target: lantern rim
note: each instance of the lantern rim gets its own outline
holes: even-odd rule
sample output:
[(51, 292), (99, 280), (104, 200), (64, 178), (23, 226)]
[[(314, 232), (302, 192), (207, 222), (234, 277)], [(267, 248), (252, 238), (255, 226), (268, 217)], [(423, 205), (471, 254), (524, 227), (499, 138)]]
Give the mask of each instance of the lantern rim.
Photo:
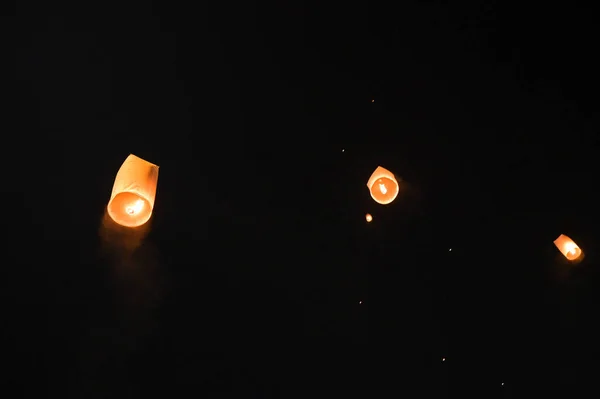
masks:
[[(109, 202), (107, 206), (107, 211), (112, 220), (119, 225), (132, 228), (141, 226), (147, 223), (152, 216), (154, 204), (145, 196), (140, 193), (128, 190), (117, 193)], [(129, 197), (129, 199), (124, 199), (120, 201), (127, 201), (127, 205), (130, 205), (134, 199), (143, 201), (144, 206), (137, 214), (128, 214), (126, 203), (119, 203), (122, 196)]]
[(376, 179), (373, 183), (369, 188), (370, 194), (373, 200), (378, 203), (382, 205), (386, 205), (392, 203), (397, 197), (399, 193), (399, 185), (396, 180), (394, 180), (390, 179), (385, 176), (382, 176), (381, 178), (386, 178), (391, 181), (394, 185), (393, 190), (393, 194), (386, 196), (387, 198), (382, 200), (382, 199), (376, 197), (373, 187), (375, 182), (379, 179)]
[(565, 256), (568, 260), (575, 260), (579, 258), (581, 256), (582, 252), (580, 248), (579, 247), (575, 247), (568, 251), (567, 252)]

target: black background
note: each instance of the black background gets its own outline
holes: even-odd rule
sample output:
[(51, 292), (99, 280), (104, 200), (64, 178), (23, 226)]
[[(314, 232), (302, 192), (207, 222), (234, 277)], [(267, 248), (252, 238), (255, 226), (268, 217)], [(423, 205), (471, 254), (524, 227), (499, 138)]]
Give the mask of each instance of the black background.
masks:
[[(598, 331), (596, 313), (598, 211), (596, 187), (597, 73), (595, 11), (573, 5), (511, 7), (497, 2), (463, 2), (461, 7), (425, 2), (383, 7), (365, 3), (331, 8), (296, 2), (290, 5), (209, 3), (184, 7), (154, 3), (107, 7), (53, 5), (37, 9), (21, 7), (3, 19), (8, 43), (5, 54), (4, 158), (5, 246), (2, 278), (5, 313), (4, 333), (11, 372), (5, 376), (23, 397), (34, 391), (77, 397), (143, 397), (156, 393), (180, 396), (185, 393), (209, 397), (297, 397), (357, 394), (364, 396), (460, 397), (469, 392), (485, 397), (527, 397), (549, 393), (593, 395)], [(160, 166), (157, 201), (142, 244), (123, 250), (121, 238), (101, 226), (115, 173), (130, 152)], [(365, 182), (379, 164), (403, 179), (403, 191), (394, 203), (382, 207), (371, 200)], [(581, 245), (587, 257), (577, 267), (566, 263), (551, 242), (562, 232)], [(367, 211), (375, 217), (370, 225), (363, 220)]]

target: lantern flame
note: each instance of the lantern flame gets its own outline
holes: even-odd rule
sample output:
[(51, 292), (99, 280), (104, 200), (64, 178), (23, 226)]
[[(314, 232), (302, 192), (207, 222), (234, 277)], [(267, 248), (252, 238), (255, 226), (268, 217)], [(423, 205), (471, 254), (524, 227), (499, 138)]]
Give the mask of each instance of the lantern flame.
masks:
[(371, 222), (372, 220), (373, 219), (371, 214), (366, 214), (365, 217), (367, 222)]
[(582, 251), (576, 243), (572, 239), (562, 233), (554, 242), (555, 245), (559, 250), (568, 260), (572, 261), (577, 259), (581, 257)]
[(127, 206), (126, 209), (127, 214), (132, 215), (139, 213), (143, 208), (144, 207), (144, 203), (143, 201), (138, 199), (132, 206)]
[(395, 200), (399, 192), (399, 184), (393, 173), (380, 166), (373, 172), (367, 183), (367, 187), (370, 189), (371, 197), (378, 203), (384, 205), (389, 204)]
[(137, 227), (143, 225), (151, 218), (156, 194), (158, 175), (158, 166), (151, 163), (131, 154), (123, 163), (116, 176), (107, 210), (112, 220), (118, 224), (127, 227)]

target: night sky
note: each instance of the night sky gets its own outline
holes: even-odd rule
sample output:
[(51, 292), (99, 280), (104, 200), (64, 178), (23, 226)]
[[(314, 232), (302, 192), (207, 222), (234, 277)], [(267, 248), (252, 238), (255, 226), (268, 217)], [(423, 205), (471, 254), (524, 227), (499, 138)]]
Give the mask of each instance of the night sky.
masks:
[[(472, 1), (453, 8), (436, 2), (407, 2), (386, 8), (365, 3), (326, 8), (303, 4), (209, 4), (180, 7), (146, 3), (102, 9), (54, 5), (52, 9), (23, 9), (1, 19), (10, 45), (4, 51), (3, 157), (4, 242), (2, 272), (4, 357), (11, 371), (4, 375), (14, 398), (56, 394), (76, 398), (141, 398), (145, 397), (268, 398), (346, 397), (477, 398), (595, 397), (598, 368), (598, 223), (598, 73), (595, 10), (563, 5), (536, 7)], [(139, 232), (107, 230), (105, 212), (116, 173), (129, 153), (161, 166), (153, 218)], [(386, 207), (373, 202), (365, 183), (378, 165), (402, 179), (399, 197)], [(569, 264), (552, 243), (562, 233), (574, 238), (586, 254), (579, 264)]]

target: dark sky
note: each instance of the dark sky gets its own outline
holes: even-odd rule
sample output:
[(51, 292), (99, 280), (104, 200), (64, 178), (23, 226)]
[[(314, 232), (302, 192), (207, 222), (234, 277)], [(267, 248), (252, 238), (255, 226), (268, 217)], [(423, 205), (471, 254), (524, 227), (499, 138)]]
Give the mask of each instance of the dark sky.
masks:
[[(530, 397), (559, 392), (573, 398), (590, 389), (598, 347), (596, 239), (599, 235), (596, 184), (598, 66), (594, 55), (596, 31), (592, 9), (558, 6), (512, 8), (497, 2), (471, 2), (455, 8), (431, 2), (383, 8), (365, 4), (326, 9), (296, 2), (292, 5), (125, 6), (117, 11), (62, 7), (42, 11), (21, 9), (2, 20), (16, 51), (3, 53), (17, 67), (7, 75), (4, 139), (6, 264), (4, 268), (5, 341), (15, 355), (9, 380), (24, 394), (30, 390), (79, 397), (139, 398), (154, 393), (178, 396), (187, 391), (206, 397), (285, 398), (358, 393), (365, 397), (460, 397), (471, 392), (483, 397)], [(116, 249), (121, 239), (101, 228), (116, 171), (130, 152), (160, 166), (157, 201), (143, 241), (133, 250)], [(379, 164), (403, 178), (403, 191), (394, 203), (382, 207), (371, 200), (365, 182)], [(561, 232), (573, 238), (585, 250), (585, 260), (575, 267), (564, 262), (552, 242)], [(363, 219), (367, 211), (375, 217), (368, 226)]]

